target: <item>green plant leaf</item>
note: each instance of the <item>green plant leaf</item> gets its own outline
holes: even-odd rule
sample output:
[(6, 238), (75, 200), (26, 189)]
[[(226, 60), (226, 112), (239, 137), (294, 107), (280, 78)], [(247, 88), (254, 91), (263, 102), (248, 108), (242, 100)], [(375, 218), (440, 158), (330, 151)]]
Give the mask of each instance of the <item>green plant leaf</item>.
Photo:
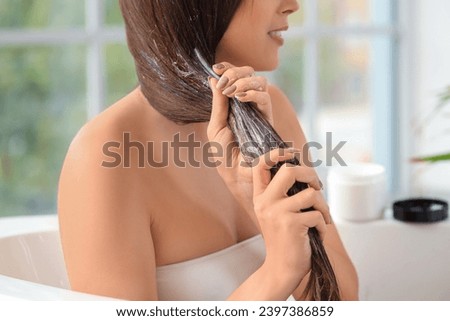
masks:
[(433, 156), (417, 157), (412, 159), (413, 162), (427, 162), (432, 163), (444, 161), (450, 161), (450, 153), (444, 153), (446, 154), (431, 155)]
[(444, 104), (450, 101), (450, 87), (449, 85), (443, 92), (439, 94), (440, 102), (442, 104)]
[(450, 86), (447, 86), (442, 92), (438, 94), (438, 102), (437, 104), (430, 112), (416, 129), (416, 131), (421, 131), (425, 125), (429, 124), (434, 117), (446, 106), (450, 103)]

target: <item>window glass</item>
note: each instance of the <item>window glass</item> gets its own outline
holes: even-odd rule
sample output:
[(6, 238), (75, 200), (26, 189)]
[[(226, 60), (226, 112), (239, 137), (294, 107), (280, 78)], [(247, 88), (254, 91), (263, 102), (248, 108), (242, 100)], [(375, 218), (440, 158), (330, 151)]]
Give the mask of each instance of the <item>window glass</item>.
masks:
[(20, 29), (24, 28), (35, 29), (48, 28), (52, 29), (83, 26), (85, 21), (85, 17), (84, 13), (85, 9), (85, 1), (75, 0), (0, 0), (0, 28), (13, 28)]
[(389, 24), (392, 20), (392, 12), (393, 0), (313, 0), (317, 2), (319, 13), (318, 17), (321, 24), (327, 25), (340, 26), (373, 25), (380, 25)]
[(135, 72), (134, 61), (126, 45), (124, 44), (111, 44), (106, 46), (106, 80), (107, 84), (106, 85), (106, 106), (109, 106), (125, 95), (137, 86), (138, 81)]
[(280, 51), (280, 64), (275, 73), (269, 76), (270, 80), (283, 90), (293, 104), (299, 114), (303, 112), (304, 98), (304, 39), (288, 39)]
[(294, 27), (296, 26), (300, 26), (304, 24), (306, 15), (305, 8), (305, 0), (298, 0), (299, 8), (299, 10), (289, 16), (289, 24)]
[(45, 214), (56, 213), (56, 200), (58, 179), (64, 157), (71, 140), (86, 119), (86, 103), (85, 46), (0, 47), (0, 69), (2, 73), (0, 82), (0, 216), (27, 214)]
[(122, 25), (123, 23), (123, 19), (120, 10), (119, 5), (119, 1), (117, 0), (104, 0), (105, 16), (105, 24), (110, 25)]
[[(320, 43), (320, 66), (318, 132), (321, 136), (322, 143), (326, 142), (326, 132), (332, 132), (335, 145), (342, 141), (347, 141), (346, 145), (342, 148), (340, 153), (345, 162), (367, 162), (376, 160), (374, 153), (375, 148), (374, 141), (377, 137), (374, 120), (379, 119), (376, 112), (383, 112), (386, 108), (385, 104), (389, 104), (389, 98), (392, 93), (388, 91), (392, 84), (392, 70), (391, 61), (381, 58), (391, 56), (391, 46), (387, 37), (344, 37), (324, 38)], [(378, 97), (385, 97), (381, 101)], [(377, 127), (382, 128), (380, 123)]]

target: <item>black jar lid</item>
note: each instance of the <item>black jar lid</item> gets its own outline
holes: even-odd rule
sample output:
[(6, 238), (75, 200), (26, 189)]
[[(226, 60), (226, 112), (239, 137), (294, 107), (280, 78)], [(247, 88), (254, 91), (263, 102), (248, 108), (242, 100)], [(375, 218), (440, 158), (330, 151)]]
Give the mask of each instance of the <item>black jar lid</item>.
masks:
[(414, 199), (409, 199), (398, 201), (396, 201), (393, 205), (394, 218), (398, 220), (409, 222), (428, 222), (428, 223), (441, 221), (446, 219), (448, 216), (448, 203), (442, 200), (435, 199), (421, 198), (416, 198)]

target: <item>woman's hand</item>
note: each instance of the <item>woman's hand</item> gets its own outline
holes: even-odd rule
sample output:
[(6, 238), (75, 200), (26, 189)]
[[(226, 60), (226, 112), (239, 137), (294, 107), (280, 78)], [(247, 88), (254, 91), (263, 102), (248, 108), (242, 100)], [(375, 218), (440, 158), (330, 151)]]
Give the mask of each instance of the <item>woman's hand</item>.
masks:
[(223, 95), (232, 98), (236, 98), (242, 102), (254, 102), (263, 115), (270, 124), (273, 125), (272, 105), (270, 95), (268, 92), (268, 83), (266, 78), (261, 76), (256, 76), (253, 68), (249, 66), (241, 67), (236, 67), (226, 62), (224, 62), (213, 66), (214, 71), (221, 77), (216, 85), (217, 91), (221, 91)]
[[(270, 96), (268, 92), (267, 80), (263, 77), (256, 77), (254, 74), (254, 69), (250, 67), (236, 67), (226, 62), (213, 66), (214, 71), (221, 76), (218, 82), (215, 78), (210, 78), (210, 85), (213, 93), (212, 112), (211, 118), (207, 130), (208, 138), (212, 145), (217, 147), (215, 158), (218, 171), (230, 190), (248, 213), (253, 213), (252, 192), (253, 194), (252, 172), (250, 167), (245, 161), (234, 139), (234, 135), (228, 126), (229, 104), (229, 99), (234, 97), (243, 102), (255, 102), (258, 108), (269, 122), (273, 123), (272, 106)], [(291, 158), (293, 155), (286, 155), (285, 159)]]
[[(313, 169), (305, 166), (297, 166), (287, 163), (282, 166), (271, 181), (270, 169), (283, 158), (284, 150), (277, 149), (259, 158), (252, 168), (254, 193), (253, 199), (256, 216), (265, 242), (267, 254), (265, 263), (269, 266), (269, 271), (288, 277), (295, 288), (309, 271), (311, 267), (311, 251), (308, 233), (309, 228), (316, 227), (323, 241), (326, 231), (326, 224), (331, 223), (329, 208), (325, 201), (321, 192), (321, 184)], [(296, 181), (307, 183), (310, 187), (292, 196), (287, 196), (288, 191)], [(313, 207), (313, 211), (299, 213), (299, 211)]]
[[(210, 85), (213, 93), (212, 112), (210, 121), (207, 130), (208, 138), (212, 145), (216, 145), (215, 158), (216, 164), (218, 171), (230, 190), (248, 213), (253, 213), (253, 177), (251, 168), (245, 160), (238, 147), (235, 141), (234, 135), (228, 125), (229, 105), (229, 99), (235, 97), (243, 102), (254, 102), (265, 118), (273, 125), (273, 114), (271, 97), (268, 90), (268, 83), (266, 78), (255, 76), (253, 68), (248, 66), (242, 67), (235, 67), (229, 63), (225, 62), (213, 66), (214, 71), (222, 77), (218, 80), (211, 78)], [(284, 154), (279, 156), (281, 156), (280, 161), (287, 160), (294, 157), (294, 152), (300, 153), (300, 151), (286, 149)], [(313, 170), (313, 174), (317, 176)]]
[[(311, 250), (308, 232), (309, 228), (316, 228), (323, 240), (327, 229), (326, 224), (331, 222), (329, 210), (322, 196), (320, 183), (312, 168), (287, 164), (282, 166), (271, 181), (270, 168), (284, 158), (285, 150), (275, 149), (255, 160), (252, 172), (254, 186), (253, 191), (253, 198), (255, 213), (266, 247), (266, 258), (264, 264), (229, 297), (230, 300), (284, 300), (296, 290), (311, 268)], [(307, 183), (311, 187), (291, 196), (287, 196), (287, 192), (296, 180)], [(313, 207), (313, 211), (299, 213), (301, 209), (307, 209)]]

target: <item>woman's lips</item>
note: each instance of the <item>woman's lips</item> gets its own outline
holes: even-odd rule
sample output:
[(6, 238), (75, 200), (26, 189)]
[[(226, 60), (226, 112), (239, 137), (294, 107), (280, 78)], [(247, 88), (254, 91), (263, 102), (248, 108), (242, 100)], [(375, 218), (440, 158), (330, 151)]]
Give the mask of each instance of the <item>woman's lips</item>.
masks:
[(287, 27), (280, 29), (271, 31), (267, 34), (280, 45), (282, 46), (284, 44), (284, 40), (282, 32), (287, 30)]

